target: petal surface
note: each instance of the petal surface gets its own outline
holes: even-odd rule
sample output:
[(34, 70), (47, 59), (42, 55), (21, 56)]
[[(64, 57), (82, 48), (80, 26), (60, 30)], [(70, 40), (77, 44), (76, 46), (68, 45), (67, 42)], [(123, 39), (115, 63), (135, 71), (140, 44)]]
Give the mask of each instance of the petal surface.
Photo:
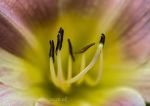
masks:
[(150, 68), (149, 63), (149, 61), (147, 64), (140, 67), (138, 67), (137, 71), (138, 71), (135, 75), (134, 73), (134, 77), (130, 77), (127, 81), (130, 81), (129, 85), (134, 88), (138, 90), (141, 94), (143, 97), (145, 101), (149, 103), (150, 101), (150, 94), (149, 96), (150, 92), (150, 87), (149, 83), (150, 79), (150, 73), (149, 66)]
[(106, 101), (106, 105), (104, 106), (146, 106), (144, 102), (144, 100), (138, 92), (128, 88), (118, 88), (118, 89), (113, 91), (113, 92), (110, 96), (108, 100)]
[(8, 86), (4, 85), (1, 83), (0, 86), (0, 105), (3, 106), (11, 106), (9, 105), (14, 106), (34, 106), (35, 100), (35, 99), (25, 96), (21, 95), (19, 92), (12, 88)]
[(48, 21), (53, 22), (55, 20), (57, 13), (58, 9), (57, 4), (57, 0), (42, 0), (44, 1), (36, 0), (27, 0), (29, 1), (23, 0), (10, 0), (12, 1), (8, 0), (1, 0), (0, 4), (1, 4), (2, 9), (5, 9), (6, 11), (5, 13), (11, 16), (13, 16), (22, 21), (22, 22), (30, 27), (35, 25), (47, 23)]
[[(20, 89), (24, 89), (30, 87), (30, 86), (35, 84), (36, 82), (39, 83), (44, 81), (41, 80), (43, 80), (41, 72), (29, 63), (23, 59), (16, 56), (2, 49), (0, 49), (0, 82), (4, 82), (3, 83), (12, 87)], [(29, 73), (31, 74), (28, 74)]]

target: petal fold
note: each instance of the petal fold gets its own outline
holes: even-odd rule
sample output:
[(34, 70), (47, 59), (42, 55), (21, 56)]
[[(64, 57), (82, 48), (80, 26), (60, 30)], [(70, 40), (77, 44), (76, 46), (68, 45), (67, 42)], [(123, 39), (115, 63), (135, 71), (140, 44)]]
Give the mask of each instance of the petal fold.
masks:
[(150, 74), (149, 65), (150, 63), (146, 64), (148, 65), (143, 65), (140, 67), (138, 67), (137, 72), (133, 75), (135, 76), (133, 76), (126, 81), (129, 81), (130, 82), (130, 86), (131, 86), (139, 91), (143, 97), (146, 102), (150, 102), (150, 94), (149, 96), (150, 92), (150, 83), (149, 85), (150, 79)]
[(104, 106), (146, 106), (144, 102), (144, 100), (138, 92), (132, 89), (128, 88), (118, 88), (116, 89), (110, 93), (109, 98), (106, 102), (106, 105)]
[(20, 36), (20, 33), (8, 22), (5, 18), (1, 16), (1, 13), (0, 15), (0, 30), (1, 28), (0, 33), (0, 48), (2, 48), (16, 55), (17, 55), (21, 56), (22, 54), (21, 50), (20, 49), (24, 47), (25, 40), (24, 40), (22, 36)]

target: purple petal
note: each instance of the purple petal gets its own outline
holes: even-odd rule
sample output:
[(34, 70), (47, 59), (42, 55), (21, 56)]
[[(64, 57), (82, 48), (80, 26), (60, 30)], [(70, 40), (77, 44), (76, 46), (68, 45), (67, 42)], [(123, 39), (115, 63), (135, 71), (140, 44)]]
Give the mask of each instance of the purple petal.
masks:
[(33, 24), (42, 24), (40, 23), (44, 24), (45, 22), (45, 24), (49, 21), (53, 22), (53, 20), (55, 20), (57, 13), (58, 9), (57, 8), (57, 1), (55, 0), (41, 0), (43, 1), (39, 0), (11, 0), (12, 1), (8, 0), (2, 0), (0, 3), (5, 9), (7, 6), (8, 11), (7, 11), (8, 13), (6, 14), (9, 14), (17, 16), (17, 18), (18, 18), (27, 24), (31, 26)]
[(132, 14), (131, 12), (129, 13), (133, 15), (128, 15), (132, 18), (129, 19), (132, 21), (127, 30), (125, 33), (126, 34), (124, 38), (126, 50), (128, 55), (139, 62), (143, 63), (148, 60), (146, 59), (149, 58), (150, 48), (149, 49), (150, 35), (150, 31), (149, 33), (150, 25), (150, 5), (149, 7), (150, 3), (148, 0), (141, 0), (138, 2), (132, 3)]
[(22, 54), (21, 50), (19, 50), (25, 46), (23, 45), (25, 42), (25, 41), (17, 30), (3, 17), (0, 15), (0, 30), (1, 28), (0, 33), (0, 47), (14, 54), (21, 56)]
[(35, 56), (36, 52), (38, 55), (39, 51), (38, 53), (37, 51), (41, 50), (39, 42), (38, 42), (36, 37), (32, 34), (28, 28), (26, 28), (22, 22), (22, 21), (19, 20), (15, 18), (15, 15), (13, 18), (13, 15), (6, 14), (2, 13), (5, 12), (5, 8), (3, 12), (2, 10), (1, 12), (2, 8), (0, 3), (0, 24), (1, 22), (0, 26), (1, 30), (0, 31), (0, 49), (2, 49), (6, 50), (11, 53), (21, 57), (24, 56), (25, 48), (31, 49), (30, 50)]
[(149, 45), (150, 39), (150, 31), (149, 33), (150, 25), (150, 4), (149, 0), (139, 0), (138, 2), (134, 1), (127, 1), (125, 5), (124, 3), (124, 7), (120, 13), (120, 14), (116, 19), (115, 23), (112, 28), (112, 33), (109, 34), (113, 34), (113, 32), (117, 33), (113, 35), (115, 35), (117, 40), (120, 41), (124, 42), (122, 43), (124, 52), (129, 58), (134, 60), (140, 63), (144, 63), (147, 59), (149, 57), (150, 49), (148, 45)]
[(1, 31), (0, 32), (0, 47), (5, 49), (12, 53), (19, 55), (22, 55), (24, 48), (26, 48), (30, 49), (31, 52), (36, 49), (36, 53), (39, 53), (37, 52), (38, 50), (40, 45), (35, 36), (37, 36), (36, 34), (32, 34), (31, 31), (31, 26), (33, 26), (37, 28), (37, 24), (40, 25), (38, 24), (42, 25), (39, 27), (43, 27), (41, 26), (50, 22), (47, 21), (55, 22), (54, 21), (57, 11), (57, 2), (54, 0), (46, 0), (42, 1), (38, 0), (27, 0), (29, 1), (23, 0), (1, 0), (0, 3), (0, 19), (2, 24), (0, 24)]
[(26, 28), (23, 22), (24, 21), (22, 21), (18, 18), (16, 14), (12, 14), (14, 13), (8, 9), (7, 6), (5, 6), (1, 1), (0, 3), (0, 24), (1, 22), (0, 26), (1, 30), (0, 31), (0, 48), (2, 48), (16, 55), (22, 56), (23, 52), (23, 50), (26, 46), (28, 48), (32, 48), (31, 50), (36, 46), (33, 46), (37, 44), (37, 41), (33, 34)]

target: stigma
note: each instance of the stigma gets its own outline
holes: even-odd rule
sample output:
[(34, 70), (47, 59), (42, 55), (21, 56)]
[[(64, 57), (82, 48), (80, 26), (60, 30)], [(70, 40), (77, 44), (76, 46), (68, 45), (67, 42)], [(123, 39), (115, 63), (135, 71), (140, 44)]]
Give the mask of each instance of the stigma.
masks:
[[(72, 84), (81, 82), (79, 83), (85, 82), (89, 85), (91, 86), (95, 86), (95, 85), (99, 84), (101, 77), (103, 69), (103, 54), (102, 52), (105, 41), (105, 35), (103, 34), (100, 36), (96, 51), (91, 61), (86, 65), (86, 59), (85, 52), (90, 48), (96, 44), (97, 43), (92, 43), (84, 47), (78, 51), (76, 52), (73, 51), (73, 47), (70, 39), (68, 37), (68, 50), (69, 54), (68, 58), (67, 71), (64, 71), (62, 66), (61, 55), (61, 51), (63, 43), (64, 31), (63, 27), (62, 29), (61, 27), (60, 29), (57, 36), (57, 41), (56, 50), (55, 48), (54, 41), (52, 40), (50, 40), (50, 46), (49, 59), (50, 73), (49, 78), (50, 80), (56, 87), (65, 92), (68, 92), (71, 87)], [(80, 54), (82, 55), (80, 65), (80, 71), (78, 74), (74, 75), (72, 71), (73, 69), (73, 62), (75, 62), (75, 54)], [(92, 69), (95, 65), (98, 60), (99, 62), (97, 73), (98, 73), (96, 79), (93, 79), (89, 77), (85, 79), (84, 78), (85, 75), (89, 73), (86, 73)], [(64, 75), (64, 72), (67, 72), (67, 76), (65, 79)], [(55, 62), (55, 56), (57, 60)]]

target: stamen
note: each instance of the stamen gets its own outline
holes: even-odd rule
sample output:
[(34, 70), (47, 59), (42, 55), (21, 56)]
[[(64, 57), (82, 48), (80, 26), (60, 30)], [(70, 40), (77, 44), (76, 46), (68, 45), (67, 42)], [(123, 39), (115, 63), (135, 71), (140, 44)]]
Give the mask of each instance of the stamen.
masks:
[[(83, 69), (84, 71), (85, 65), (86, 67), (86, 62), (85, 53), (82, 54), (81, 64), (80, 71), (81, 69), (80, 73)], [(77, 85), (78, 83), (79, 85), (84, 81), (84, 77), (81, 78), (81, 79), (77, 81)]]
[(85, 54), (83, 52), (81, 63), (81, 72), (85, 67), (86, 63)]
[(72, 58), (69, 54), (68, 65), (68, 80), (72, 78)]
[(80, 50), (74, 53), (78, 54), (83, 53), (89, 49), (91, 47), (95, 45), (95, 43), (92, 43), (84, 47)]
[(100, 60), (98, 72), (98, 76), (95, 84), (97, 84), (100, 80), (102, 75), (103, 69), (103, 51), (101, 51)]
[(58, 53), (57, 58), (58, 64), (57, 62), (58, 70), (58, 78), (60, 82), (63, 82), (64, 80), (62, 68), (61, 58), (61, 54), (59, 49), (57, 55)]
[(57, 36), (57, 43), (56, 50), (56, 54), (59, 54), (57, 56), (57, 60), (58, 64), (57, 62), (58, 70), (58, 78), (61, 83), (64, 79), (63, 76), (62, 68), (61, 64), (62, 66), (61, 61), (61, 55), (60, 51), (62, 47), (63, 39), (64, 31), (61, 27), (60, 29)]
[(49, 57), (52, 57), (53, 63), (54, 61), (54, 47), (55, 49), (54, 45), (54, 41), (52, 40), (50, 40), (50, 48)]
[(73, 83), (77, 81), (78, 80), (84, 76), (82, 75), (84, 75), (93, 67), (97, 60), (102, 50), (104, 42), (105, 42), (105, 37), (103, 33), (100, 39), (100, 43), (94, 56), (92, 60), (86, 68), (77, 75), (71, 79), (66, 82), (71, 83)]
[(56, 79), (57, 79), (56, 76), (54, 65), (54, 41), (52, 40), (50, 40), (50, 50), (49, 54), (50, 60), (50, 73), (52, 81), (55, 85), (57, 84)]
[(100, 82), (103, 70), (103, 52), (101, 50), (100, 60), (99, 64), (98, 73), (96, 80), (92, 80), (89, 75), (87, 78), (86, 76), (86, 81), (88, 85), (93, 86), (97, 85), (99, 82)]
[[(70, 89), (71, 84), (77, 81), (78, 81), (77, 83), (81, 84), (84, 80), (88, 81), (87, 83), (91, 84), (89, 85), (94, 85), (98, 83), (100, 80), (102, 74), (102, 70), (103, 60), (102, 51), (105, 41), (105, 35), (103, 34), (101, 34), (100, 40), (95, 54), (93, 58), (90, 63), (86, 66), (86, 64), (85, 53), (84, 52), (88, 50), (88, 49), (94, 45), (96, 44), (94, 43), (92, 43), (82, 48), (82, 49), (74, 53), (83, 53), (82, 55), (81, 66), (81, 72), (72, 78), (72, 69), (73, 65), (72, 64), (74, 60), (75, 62), (75, 56), (74, 58), (72, 46), (70, 39), (68, 39), (69, 52), (68, 67), (68, 73), (67, 80), (65, 80), (63, 73), (61, 59), (61, 50), (63, 41), (64, 31), (61, 27), (60, 29), (57, 36), (56, 54), (57, 60), (57, 73), (56, 75), (54, 64), (54, 53), (55, 49), (54, 42), (53, 40), (50, 40), (50, 50), (49, 54), (50, 62), (50, 77), (55, 86), (66, 92)], [(84, 79), (87, 77), (83, 77), (95, 64), (97, 61), (99, 57), (100, 60), (98, 72), (98, 75), (96, 79), (96, 81), (89, 78), (90, 79)]]
[(50, 72), (51, 78), (53, 83), (57, 86), (57, 80), (55, 70), (53, 60), (51, 56), (50, 59)]
[(69, 51), (70, 54), (73, 61), (75, 61), (75, 59), (73, 54), (72, 45), (70, 39), (68, 39)]
[(70, 53), (68, 63), (68, 80), (71, 79), (72, 75), (72, 61), (76, 61), (75, 60), (73, 53), (72, 46), (70, 39), (68, 39), (69, 53)]
[(105, 36), (102, 32), (100, 42), (98, 43), (102, 43), (104, 46), (105, 40)]
[(60, 50), (61, 50), (62, 46), (63, 39), (64, 31), (61, 27), (60, 29), (57, 36), (57, 40), (56, 53), (57, 55), (57, 51)]

